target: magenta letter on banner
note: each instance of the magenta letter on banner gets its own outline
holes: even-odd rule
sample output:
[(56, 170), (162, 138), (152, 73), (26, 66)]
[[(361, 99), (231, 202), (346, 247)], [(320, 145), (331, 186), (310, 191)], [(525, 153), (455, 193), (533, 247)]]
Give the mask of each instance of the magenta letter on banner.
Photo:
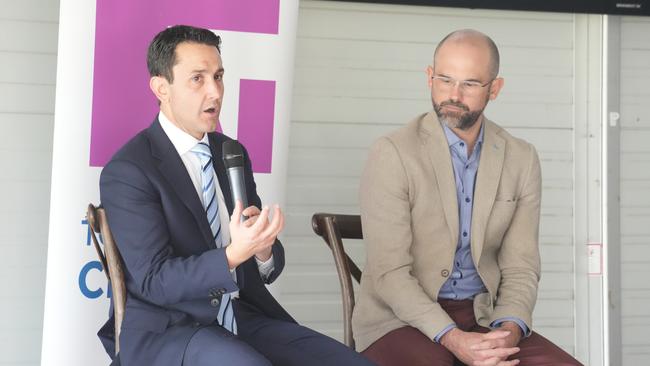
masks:
[[(170, 25), (185, 24), (212, 29), (258, 33), (277, 34), (279, 23), (279, 0), (97, 0), (96, 27), (90, 160), (90, 166), (103, 166), (126, 141), (153, 121), (158, 109), (155, 99), (149, 88), (149, 77), (146, 66), (146, 54), (148, 44), (155, 34)], [(255, 153), (254, 159), (263, 159)]]
[(275, 81), (251, 80), (242, 79), (240, 82), (240, 91), (238, 125), (238, 139), (248, 150), (251, 156), (253, 171), (261, 173), (271, 173), (274, 118), (275, 96)]

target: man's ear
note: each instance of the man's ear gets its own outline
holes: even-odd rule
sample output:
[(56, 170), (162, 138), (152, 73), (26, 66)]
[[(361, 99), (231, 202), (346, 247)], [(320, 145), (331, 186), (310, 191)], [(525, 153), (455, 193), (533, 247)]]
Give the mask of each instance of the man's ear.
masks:
[(427, 83), (429, 88), (431, 89), (432, 87), (432, 81), (433, 83), (432, 77), (434, 76), (434, 72), (432, 66), (429, 65), (425, 70), (425, 72), (427, 76)]
[(154, 76), (150, 78), (150, 82), (149, 84), (150, 88), (159, 101), (160, 103), (167, 102), (169, 97), (169, 83), (165, 77), (159, 76)]
[(500, 91), (503, 87), (504, 83), (504, 79), (500, 77), (498, 77), (493, 80), (491, 84), (490, 89), (489, 99), (492, 100), (496, 99)]

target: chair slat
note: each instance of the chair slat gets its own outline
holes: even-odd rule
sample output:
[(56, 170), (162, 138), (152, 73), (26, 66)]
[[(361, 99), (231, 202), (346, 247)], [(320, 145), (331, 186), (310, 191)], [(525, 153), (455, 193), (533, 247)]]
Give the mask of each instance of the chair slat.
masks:
[(349, 347), (355, 349), (351, 323), (352, 312), (355, 304), (354, 291), (351, 279), (353, 277), (359, 284), (360, 282), (362, 273), (360, 269), (349, 256), (345, 251), (342, 239), (363, 239), (360, 215), (348, 215), (324, 213), (315, 213), (312, 218), (312, 227), (315, 233), (321, 237), (332, 251), (342, 292), (344, 329), (344, 343)]
[[(106, 276), (110, 283), (112, 292), (113, 312), (115, 324), (115, 352), (118, 356), (119, 348), (119, 336), (121, 332), (121, 327), (124, 316), (126, 297), (126, 288), (124, 278), (123, 262), (109, 226), (106, 214), (103, 208), (97, 208), (91, 202), (87, 209), (87, 217), (91, 233), (91, 237)], [(102, 236), (103, 250), (97, 238), (96, 233)]]

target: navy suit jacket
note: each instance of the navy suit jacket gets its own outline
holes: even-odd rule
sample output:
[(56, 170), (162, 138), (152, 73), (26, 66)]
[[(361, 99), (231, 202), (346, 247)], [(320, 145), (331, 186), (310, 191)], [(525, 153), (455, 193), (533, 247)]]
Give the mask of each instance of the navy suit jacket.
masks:
[[(237, 267), (237, 282), (233, 281), (223, 248), (216, 248), (204, 209), (180, 156), (156, 119), (150, 127), (140, 132), (120, 149), (102, 171), (100, 182), (101, 201), (106, 212), (108, 221), (124, 262), (127, 293), (126, 309), (120, 337), (120, 360), (122, 365), (181, 365), (185, 348), (191, 337), (200, 326), (215, 323), (222, 294), (240, 290), (240, 300), (268, 317), (294, 322), (291, 317), (268, 292), (259, 273), (255, 259), (251, 258)], [(231, 139), (219, 133), (209, 133), (208, 137), (212, 151), (214, 167), (229, 213), (233, 211), (230, 187), (221, 155), (222, 142)], [(257, 194), (249, 157), (245, 150), (245, 180), (249, 204), (260, 207), (261, 201)], [(268, 279), (268, 284), (276, 279), (284, 267), (284, 251), (281, 243), (277, 240), (272, 249), (275, 267)], [(112, 356), (114, 352), (113, 318), (111, 317), (98, 333), (107, 352)]]

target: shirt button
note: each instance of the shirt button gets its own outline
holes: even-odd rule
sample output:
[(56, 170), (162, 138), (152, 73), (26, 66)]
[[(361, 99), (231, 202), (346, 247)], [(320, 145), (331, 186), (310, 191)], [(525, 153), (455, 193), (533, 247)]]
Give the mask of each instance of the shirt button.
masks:
[(449, 275), (449, 271), (446, 269), (444, 269), (441, 271), (441, 275), (444, 277), (448, 277)]
[(463, 237), (467, 237), (468, 234), (465, 230), (463, 233)]
[(453, 286), (456, 286), (457, 285), (457, 281), (454, 280), (452, 283)]
[(460, 267), (460, 263), (458, 260), (456, 263), (457, 268), (458, 267)]
[(464, 143), (462, 142), (460, 142), (460, 146), (463, 147), (464, 147)]
[(469, 203), (471, 201), (469, 197), (466, 197), (465, 200), (465, 202)]

